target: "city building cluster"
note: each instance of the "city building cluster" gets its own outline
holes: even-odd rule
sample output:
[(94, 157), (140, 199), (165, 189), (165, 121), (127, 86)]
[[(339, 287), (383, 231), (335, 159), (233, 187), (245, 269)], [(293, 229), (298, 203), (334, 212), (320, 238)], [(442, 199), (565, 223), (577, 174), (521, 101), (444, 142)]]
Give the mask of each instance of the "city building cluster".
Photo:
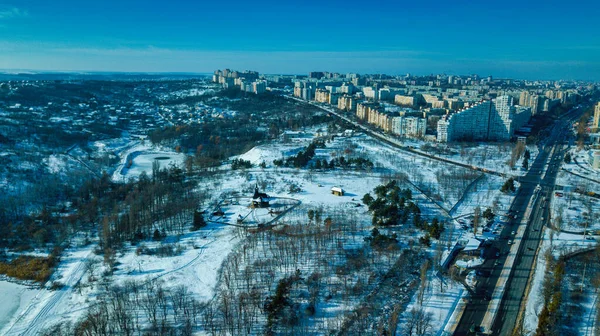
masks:
[(444, 75), (415, 76), (408, 74), (404, 76), (345, 74), (315, 71), (305, 75), (276, 75), (262, 76), (256, 71), (235, 71), (226, 69), (214, 71), (213, 81), (227, 88), (236, 87), (245, 92), (262, 93), (267, 90), (268, 83), (273, 83), (273, 88), (282, 87), (297, 98), (334, 107), (341, 111), (353, 114), (360, 121), (378, 128), (387, 133), (402, 137), (415, 138), (440, 142), (471, 141), (508, 141), (518, 136), (527, 136), (531, 117), (543, 112), (548, 112), (559, 106), (572, 106), (579, 102), (586, 87), (574, 82), (552, 81), (522, 81), (507, 79), (495, 79), (491, 77)]
[(241, 72), (228, 69), (216, 70), (213, 75), (213, 82), (220, 84), (225, 88), (229, 88), (238, 87), (241, 91), (259, 94), (266, 92), (267, 86), (267, 81), (263, 79), (260, 79), (259, 73), (255, 71), (245, 71)]
[(527, 135), (527, 126), (531, 117), (539, 113), (549, 111), (558, 106), (575, 105), (581, 98), (581, 90), (585, 90), (576, 83), (547, 81), (520, 81), (505, 79), (495, 79), (491, 77), (442, 75), (418, 76), (401, 76), (344, 74), (324, 72), (311, 72), (306, 76), (296, 76), (292, 79), (294, 96), (304, 100), (331, 105), (342, 111), (356, 114), (356, 118), (381, 129), (385, 132), (403, 137), (421, 138), (426, 140), (442, 142), (465, 141), (507, 141), (519, 135)]

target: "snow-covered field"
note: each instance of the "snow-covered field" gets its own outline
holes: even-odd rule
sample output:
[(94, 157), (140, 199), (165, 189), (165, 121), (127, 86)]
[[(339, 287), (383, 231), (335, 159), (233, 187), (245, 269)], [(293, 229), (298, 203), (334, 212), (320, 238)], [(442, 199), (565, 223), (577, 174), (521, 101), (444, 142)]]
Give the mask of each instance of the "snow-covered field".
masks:
[[(200, 180), (199, 189), (210, 191), (212, 198), (202, 206), (210, 213), (218, 208), (225, 212), (225, 217), (210, 217), (208, 226), (198, 231), (170, 237), (163, 242), (145, 242), (137, 246), (127, 246), (116, 256), (117, 268), (108, 278), (115, 284), (124, 284), (132, 279), (142, 283), (160, 279), (166, 288), (184, 283), (195, 299), (206, 302), (213, 298), (219, 286), (222, 265), (243, 243), (244, 233), (236, 225), (251, 225), (268, 222), (277, 216), (264, 209), (249, 209), (250, 198), (256, 186), (275, 200), (287, 200), (283, 209), (298, 206), (281, 218), (282, 222), (288, 223), (306, 221), (307, 209), (324, 209), (327, 213), (334, 214), (343, 210), (359, 223), (359, 233), (347, 242), (338, 241), (341, 247), (351, 249), (363, 244), (363, 238), (371, 234), (371, 216), (361, 201), (364, 194), (373, 192), (373, 188), (394, 179), (398, 180), (400, 187), (411, 189), (424, 219), (471, 214), (476, 206), (493, 208), (497, 213), (507, 208), (513, 196), (499, 193), (504, 179), (494, 176), (483, 176), (391, 147), (360, 133), (349, 136), (338, 135), (323, 148), (317, 148), (315, 159), (329, 160), (342, 156), (367, 158), (374, 163), (374, 168), (366, 170), (318, 170), (275, 167), (272, 160), (295, 155), (311, 142), (320, 132), (316, 127), (302, 132), (288, 132), (285, 141), (260, 145), (237, 157), (253, 163), (253, 168), (231, 172), (230, 165), (223, 165), (213, 180)], [(88, 246), (68, 249), (53, 279), (65, 285), (61, 290), (21, 290), (20, 304), (5, 308), (3, 334), (32, 334), (63, 320), (76, 321), (102, 292), (103, 267), (96, 267), (97, 271), (88, 271), (90, 263), (101, 264), (101, 258), (92, 252), (95, 247), (94, 243)], [(114, 180), (121, 181), (138, 176), (144, 171), (150, 176), (154, 160), (160, 158), (161, 167), (183, 163), (185, 155), (139, 143), (116, 141), (112, 143), (96, 143), (95, 146), (104, 151), (120, 151), (121, 162), (113, 175)], [(464, 294), (462, 285), (434, 276), (431, 270), (425, 298), (420, 305), (433, 316), (434, 331), (443, 330)], [(335, 298), (327, 303), (319, 303), (315, 320), (322, 326), (336, 326), (329, 319), (350, 312), (359, 301), (346, 302)], [(141, 250), (160, 248), (164, 243), (179, 247), (180, 255), (166, 257), (144, 254)], [(424, 234), (416, 229), (398, 231), (401, 245), (406, 246)], [(458, 240), (463, 234), (457, 221), (450, 221), (447, 236), (450, 241)], [(488, 162), (491, 168), (506, 157), (479, 159), (473, 153), (470, 163), (478, 165)], [(331, 187), (341, 187), (346, 193), (342, 196), (334, 196)], [(7, 291), (0, 285), (0, 296), (13, 290), (7, 284)], [(49, 162), (50, 167), (59, 167), (58, 163)], [(264, 169), (257, 166), (263, 162), (267, 165)], [(410, 308), (415, 307), (416, 303), (414, 296)], [(434, 248), (430, 248), (427, 253), (434, 254)], [(334, 277), (331, 281), (338, 282), (342, 280)], [(461, 156), (452, 160), (465, 159)], [(302, 269), (308, 271), (307, 264)]]
[(185, 154), (175, 152), (158, 148), (144, 144), (138, 144), (128, 149), (119, 155), (121, 158), (119, 166), (113, 175), (113, 180), (118, 181), (126, 181), (131, 178), (137, 178), (144, 171), (148, 176), (152, 175), (154, 161), (158, 163), (161, 169), (169, 167), (171, 165), (182, 166), (185, 159)]
[(3, 280), (0, 283), (0, 302), (3, 302), (0, 306), (0, 331), (4, 329), (13, 318), (26, 307), (33, 298), (37, 294), (39, 290), (29, 286), (10, 282)]
[(433, 276), (429, 281), (426, 288), (422, 303), (419, 303), (419, 293), (415, 293), (409, 305), (404, 313), (399, 320), (397, 328), (398, 335), (407, 335), (406, 331), (406, 327), (413, 315), (411, 310), (421, 310), (430, 316), (430, 324), (431, 326), (427, 335), (441, 335), (447, 324), (451, 323), (452, 313), (461, 302), (461, 301), (468, 293), (462, 284), (456, 282), (448, 279), (443, 279)]
[[(522, 175), (527, 174), (525, 170), (521, 169), (523, 160), (522, 157), (516, 160), (513, 168), (510, 167), (509, 163), (515, 143), (474, 143), (452, 144), (424, 144), (420, 142), (415, 142), (412, 146), (419, 146), (422, 151), (454, 161), (476, 166), (511, 175)], [(539, 153), (539, 148), (535, 145), (529, 145), (525, 147), (530, 153), (529, 165), (533, 162)]]
[(235, 232), (235, 227), (209, 223), (206, 227), (198, 231), (187, 233), (177, 238), (173, 237), (161, 242), (146, 242), (141, 244), (148, 248), (155, 248), (167, 243), (180, 245), (183, 249), (182, 255), (170, 257), (161, 257), (154, 255), (139, 254), (135, 252), (141, 246), (133, 246), (124, 250), (118, 257), (119, 266), (112, 276), (115, 283), (121, 285), (128, 281), (146, 282), (160, 279), (166, 288), (174, 287), (182, 284), (186, 285), (189, 291), (194, 294), (196, 298), (202, 301), (207, 301), (213, 297), (218, 275), (218, 271), (223, 261), (239, 241)]
[(563, 162), (562, 167), (566, 170), (589, 178), (595, 180), (600, 181), (600, 171), (592, 168), (589, 162), (589, 150), (579, 150), (575, 148), (571, 148), (570, 152), (572, 159), (570, 163)]

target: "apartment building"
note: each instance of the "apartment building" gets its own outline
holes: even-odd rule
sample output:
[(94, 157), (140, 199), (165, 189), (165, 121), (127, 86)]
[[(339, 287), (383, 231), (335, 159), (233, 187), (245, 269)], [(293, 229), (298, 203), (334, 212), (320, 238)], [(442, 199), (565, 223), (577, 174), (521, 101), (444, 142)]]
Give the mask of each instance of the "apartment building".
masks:
[(599, 131), (598, 130), (600, 126), (600, 102), (598, 102), (595, 106), (594, 111), (593, 124), (592, 126), (595, 131)]
[(421, 138), (425, 136), (427, 124), (427, 120), (424, 118), (412, 117), (408, 117), (399, 116), (397, 117), (392, 117), (391, 128), (392, 133), (400, 136)]
[(354, 98), (351, 96), (346, 94), (340, 97), (339, 97), (337, 105), (339, 110), (346, 111), (354, 111), (356, 108), (356, 102)]
[(493, 100), (483, 101), (456, 113), (448, 114), (438, 121), (437, 129), (439, 142), (465, 141), (480, 141), (484, 140), (499, 141), (507, 141), (513, 136), (515, 131), (527, 123), (531, 116), (531, 108), (518, 106), (513, 106), (514, 100), (513, 96), (504, 95)]

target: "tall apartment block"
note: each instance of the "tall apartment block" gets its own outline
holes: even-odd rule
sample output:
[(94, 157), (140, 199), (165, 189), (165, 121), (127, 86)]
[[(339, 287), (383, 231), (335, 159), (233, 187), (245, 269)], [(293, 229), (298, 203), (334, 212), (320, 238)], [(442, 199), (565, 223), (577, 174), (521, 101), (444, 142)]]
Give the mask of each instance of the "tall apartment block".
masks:
[(596, 132), (599, 128), (600, 124), (600, 102), (598, 102), (595, 106), (594, 113), (593, 124), (593, 128)]
[(493, 100), (484, 101), (462, 110), (456, 113), (446, 115), (438, 121), (437, 128), (438, 133), (437, 140), (441, 142), (464, 141), (481, 141), (485, 140), (498, 141), (507, 141), (513, 136), (515, 131), (527, 123), (531, 116), (531, 108), (527, 107), (515, 106), (513, 104), (514, 99), (510, 96), (500, 96)]

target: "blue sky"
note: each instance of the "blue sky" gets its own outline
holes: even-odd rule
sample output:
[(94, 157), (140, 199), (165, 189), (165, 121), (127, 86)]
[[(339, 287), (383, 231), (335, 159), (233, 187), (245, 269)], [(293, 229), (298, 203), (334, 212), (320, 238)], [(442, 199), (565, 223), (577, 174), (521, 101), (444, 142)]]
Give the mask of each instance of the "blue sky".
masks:
[(439, 73), (492, 75), (496, 77), (600, 80), (600, 1), (515, 0), (497, 1), (338, 1), (237, 1), (152, 1), (124, 0), (120, 1), (28, 0), (0, 0), (0, 69), (153, 72), (210, 72), (217, 68), (251, 69), (266, 73), (305, 73), (312, 70), (348, 72), (402, 74), (408, 72), (418, 74)]

